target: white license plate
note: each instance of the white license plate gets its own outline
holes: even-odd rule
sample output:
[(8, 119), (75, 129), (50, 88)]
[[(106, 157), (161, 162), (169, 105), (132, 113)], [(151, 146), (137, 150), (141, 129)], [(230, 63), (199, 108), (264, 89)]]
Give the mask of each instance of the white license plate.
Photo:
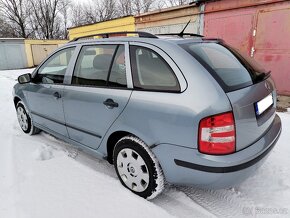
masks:
[(268, 96), (261, 100), (255, 103), (255, 111), (257, 116), (261, 115), (264, 112), (273, 104), (273, 98), (272, 93), (268, 95)]

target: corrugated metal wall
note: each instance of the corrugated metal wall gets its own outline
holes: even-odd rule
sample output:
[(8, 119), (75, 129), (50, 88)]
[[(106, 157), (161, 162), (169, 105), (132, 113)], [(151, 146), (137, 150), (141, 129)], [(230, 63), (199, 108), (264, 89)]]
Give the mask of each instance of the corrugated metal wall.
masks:
[(135, 22), (137, 31), (142, 31), (149, 32), (154, 34), (171, 33), (179, 33), (190, 19), (191, 23), (187, 26), (186, 32), (191, 32), (201, 34), (203, 34), (203, 14), (199, 12), (203, 10), (204, 6), (196, 7), (194, 3), (193, 5), (188, 5), (164, 9), (152, 12), (150, 12), (135, 16)]
[(5, 70), (14, 69), (25, 68), (27, 65), (27, 61), (25, 51), (24, 40), (22, 39), (0, 39), (0, 70)]
[(290, 95), (290, 1), (276, 0), (239, 0), (235, 1), (227, 0), (221, 0), (223, 1), (207, 2), (205, 9), (205, 21), (204, 32), (205, 36), (222, 38), (227, 42), (255, 59), (267, 69), (271, 70), (279, 93), (282, 94)]

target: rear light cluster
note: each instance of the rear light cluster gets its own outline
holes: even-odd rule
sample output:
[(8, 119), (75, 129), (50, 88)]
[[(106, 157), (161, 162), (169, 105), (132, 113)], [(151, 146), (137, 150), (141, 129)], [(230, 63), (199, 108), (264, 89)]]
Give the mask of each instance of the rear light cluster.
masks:
[(236, 142), (235, 137), (235, 126), (233, 114), (231, 111), (226, 113), (220, 114), (204, 118), (200, 121), (199, 128), (199, 151), (202, 153), (216, 155), (229, 154), (235, 152), (235, 146)]

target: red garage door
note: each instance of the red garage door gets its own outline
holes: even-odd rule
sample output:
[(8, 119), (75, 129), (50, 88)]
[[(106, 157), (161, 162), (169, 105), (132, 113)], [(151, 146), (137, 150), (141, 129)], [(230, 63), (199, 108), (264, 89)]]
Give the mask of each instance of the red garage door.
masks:
[(267, 69), (271, 70), (279, 93), (282, 94), (290, 95), (290, 1), (275, 0), (237, 1), (224, 0), (206, 3), (204, 33), (208, 37), (216, 37), (224, 39), (229, 44), (257, 60)]
[(223, 11), (216, 13), (210, 13), (205, 15), (205, 27), (204, 32), (205, 36), (210, 37), (216, 37), (221, 38), (234, 47), (250, 55), (250, 51), (253, 44), (252, 43), (253, 26), (255, 19), (254, 15), (256, 10), (249, 8), (247, 9), (237, 11), (233, 10), (227, 11)]
[(257, 24), (257, 31), (254, 46), (255, 50), (254, 57), (268, 69), (272, 70), (272, 75), (276, 83), (277, 88), (279, 93), (286, 94), (290, 94), (290, 8), (285, 8), (281, 9), (264, 11), (259, 11), (258, 15)]

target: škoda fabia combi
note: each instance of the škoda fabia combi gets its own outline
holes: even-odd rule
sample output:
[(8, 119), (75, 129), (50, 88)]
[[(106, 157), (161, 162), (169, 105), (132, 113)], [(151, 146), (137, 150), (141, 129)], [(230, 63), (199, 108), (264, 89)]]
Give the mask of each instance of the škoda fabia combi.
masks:
[(276, 95), (275, 86), (269, 72), (262, 68), (251, 59), (245, 56), (218, 39), (209, 39), (192, 34), (161, 37), (142, 32), (134, 32), (140, 37), (108, 37), (96, 39), (74, 40), (54, 52), (30, 74), (20, 76), (14, 88), (14, 101), (20, 126), (25, 133), (33, 135), (42, 130), (112, 163), (122, 184), (136, 194), (151, 200), (162, 191), (165, 181), (174, 184), (188, 185), (207, 188), (219, 188), (228, 187), (239, 183), (254, 173), (264, 161), (276, 143), (281, 132), (281, 121), (276, 112)]

